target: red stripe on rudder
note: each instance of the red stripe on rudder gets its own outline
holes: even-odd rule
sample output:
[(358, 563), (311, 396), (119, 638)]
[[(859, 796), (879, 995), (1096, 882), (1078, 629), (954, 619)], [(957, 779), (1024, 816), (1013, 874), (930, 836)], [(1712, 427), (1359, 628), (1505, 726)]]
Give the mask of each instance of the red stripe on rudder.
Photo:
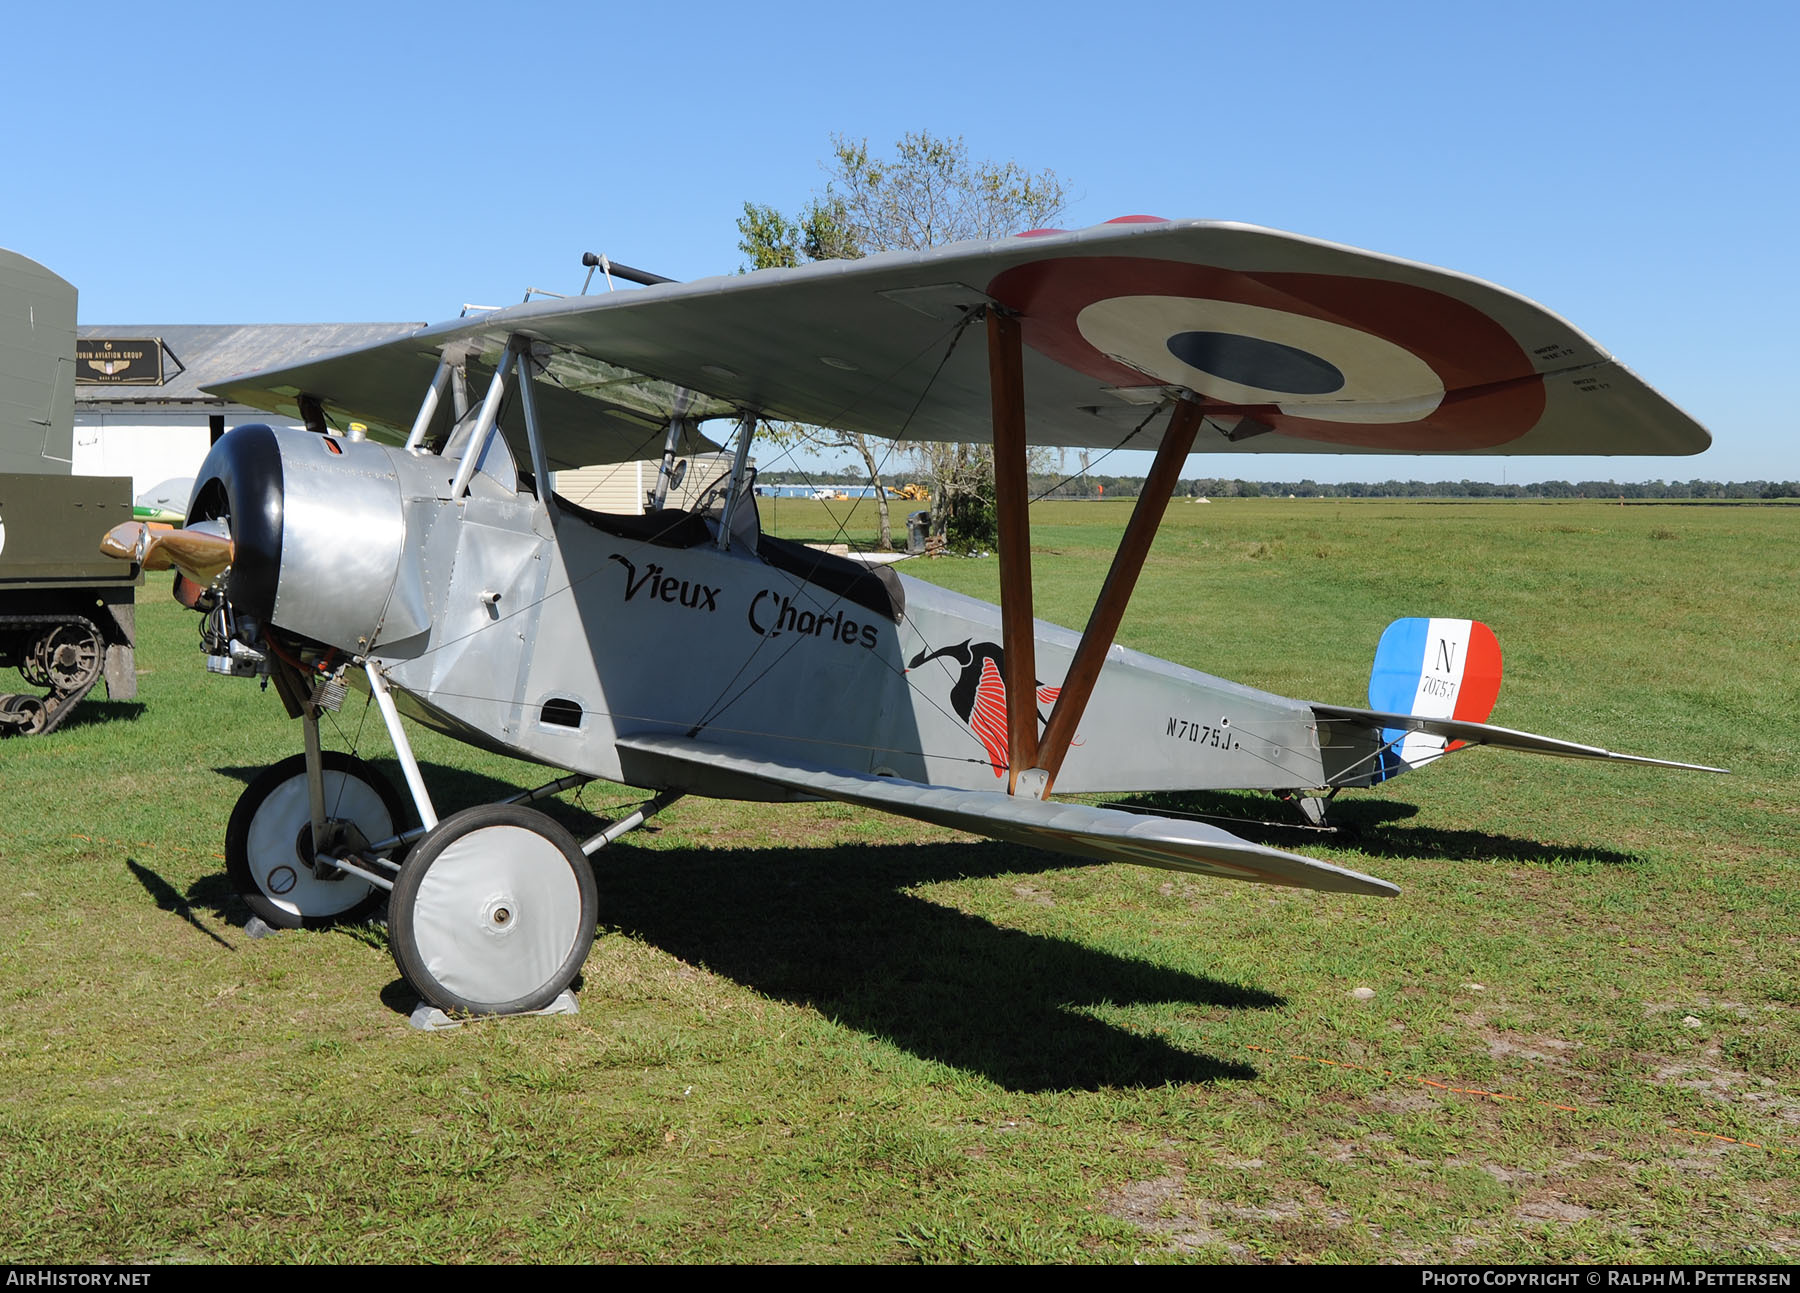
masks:
[(1453, 718), (1463, 721), (1485, 722), (1494, 708), (1502, 678), (1502, 656), (1497, 640), (1492, 630), (1483, 622), (1473, 621), (1471, 626), (1463, 676), (1453, 710)]

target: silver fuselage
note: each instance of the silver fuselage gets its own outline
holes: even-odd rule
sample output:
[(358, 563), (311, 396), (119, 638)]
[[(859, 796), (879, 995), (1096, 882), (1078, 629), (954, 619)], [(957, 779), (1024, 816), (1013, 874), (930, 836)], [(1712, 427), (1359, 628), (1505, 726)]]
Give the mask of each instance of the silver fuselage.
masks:
[[(451, 461), (374, 444), (280, 431), (286, 529), (272, 623), (377, 663), (411, 718), (463, 741), (576, 772), (654, 788), (657, 769), (636, 764), (615, 745), (620, 736), (692, 734), (769, 759), (973, 789), (1003, 788), (1006, 763), (997, 607), (911, 578), (896, 581), (904, 606), (857, 600), (767, 558), (774, 545), (740, 523), (729, 547), (717, 544), (717, 523), (689, 527), (686, 547), (610, 531), (604, 518), (547, 508), (527, 491), (479, 471), (462, 499), (447, 498)], [(1325, 784), (1315, 716), (1309, 706), (1114, 646), (1056, 785), (1063, 792), (1181, 789), (1305, 789)], [(1040, 714), (1046, 717), (1079, 635), (1039, 621), (1036, 646)], [(713, 793), (746, 793), (723, 778)]]

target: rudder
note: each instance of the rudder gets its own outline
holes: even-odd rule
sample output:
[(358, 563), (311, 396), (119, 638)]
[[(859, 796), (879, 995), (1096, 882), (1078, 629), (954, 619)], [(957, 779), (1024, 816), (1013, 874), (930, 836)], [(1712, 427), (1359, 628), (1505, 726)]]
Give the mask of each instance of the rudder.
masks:
[[(1384, 630), (1376, 650), (1369, 685), (1369, 706), (1376, 711), (1483, 723), (1495, 705), (1502, 675), (1502, 658), (1496, 637), (1486, 624), (1471, 619), (1417, 618), (1397, 619)], [(1432, 761), (1460, 743), (1429, 733), (1383, 728), (1380, 780)]]

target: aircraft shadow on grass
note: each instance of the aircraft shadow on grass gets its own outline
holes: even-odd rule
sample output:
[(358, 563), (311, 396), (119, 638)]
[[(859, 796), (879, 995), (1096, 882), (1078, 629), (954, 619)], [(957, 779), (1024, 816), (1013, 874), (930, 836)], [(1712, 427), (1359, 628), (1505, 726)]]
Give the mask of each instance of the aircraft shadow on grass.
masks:
[[(1396, 824), (1420, 813), (1416, 805), (1391, 800), (1353, 799), (1334, 801), (1329, 811), (1336, 833), (1321, 833), (1299, 824), (1297, 812), (1267, 795), (1210, 792), (1160, 793), (1124, 797), (1113, 803), (1137, 809), (1191, 814), (1215, 821), (1242, 838), (1274, 847), (1291, 847), (1313, 841), (1326, 846), (1357, 850), (1370, 858), (1366, 867), (1352, 863), (1358, 870), (1380, 871), (1380, 860), (1397, 858), (1448, 859), (1481, 862), (1517, 862), (1549, 866), (1574, 862), (1630, 867), (1643, 865), (1643, 856), (1595, 846), (1549, 845), (1533, 840), (1472, 829), (1456, 830)], [(1295, 818), (1293, 825), (1267, 819), (1285, 814)]]
[(225, 948), (235, 950), (234, 945), (199, 920), (194, 911), (194, 902), (199, 901), (211, 907), (211, 901), (199, 894), (200, 889), (214, 887), (214, 877), (210, 877), (191, 887), (188, 895), (184, 896), (157, 873), (132, 858), (126, 858), (126, 866), (154, 901), (158, 909), (175, 914)]
[[(989, 877), (1064, 863), (1028, 849), (990, 842), (979, 844), (652, 850), (625, 843), (595, 855), (602, 924), (776, 999), (808, 1006), (846, 1025), (1022, 1092), (1252, 1079), (1258, 1072), (1248, 1064), (1186, 1050), (1098, 1019), (1083, 1007), (1172, 1001), (1225, 1009), (1279, 1009), (1286, 1001), (1266, 991), (1096, 950), (1065, 939), (1006, 929), (906, 892), (912, 887), (948, 880)], [(1379, 856), (1547, 863), (1577, 860), (1632, 866), (1638, 858), (1611, 850), (1555, 848), (1506, 836), (1396, 825), (1418, 814), (1417, 806), (1388, 799), (1334, 804), (1339, 835), (1313, 836)], [(1282, 811), (1267, 795), (1206, 794), (1135, 796), (1120, 804), (1230, 818), (1235, 833), (1280, 847), (1304, 841), (1310, 833), (1272, 822), (1248, 825)], [(188, 904), (208, 907), (221, 920), (241, 925), (247, 915), (223, 874), (202, 878), (184, 898), (134, 862), (132, 868), (161, 906), (198, 925)], [(511, 787), (479, 773), (428, 763), (425, 770), (440, 812), (503, 798)], [(581, 804), (555, 798), (537, 805), (581, 838), (598, 830), (601, 821)], [(417, 997), (402, 978), (383, 989), (382, 1000), (398, 1013), (410, 1013)], [(262, 767), (217, 768), (218, 773), (248, 783)], [(375, 929), (346, 931), (363, 941), (385, 942)], [(398, 766), (379, 759), (371, 761), (398, 784)]]
[(1082, 1008), (1169, 1001), (1236, 1010), (1279, 1009), (1285, 999), (1262, 990), (1093, 949), (1065, 939), (1009, 929), (906, 892), (912, 885), (1033, 870), (1039, 854), (999, 844), (899, 845), (822, 848), (619, 850), (596, 866), (603, 923), (774, 998), (800, 1004), (929, 1059), (977, 1072), (1012, 1090), (1062, 1090), (1252, 1079), (1257, 1071), (1247, 1064), (1188, 1051), (1096, 1018)]
[[(908, 893), (908, 888), (948, 880), (996, 876), (1062, 862), (1031, 850), (992, 842), (980, 844), (650, 850), (626, 843), (596, 855), (601, 923), (774, 998), (804, 1005), (921, 1056), (981, 1074), (1014, 1091), (1081, 1089), (1251, 1079), (1258, 1074), (1249, 1064), (1189, 1051), (1098, 1019), (1082, 1007), (1173, 1001), (1230, 1009), (1274, 1009), (1285, 999), (1261, 990), (1111, 954), (1062, 939), (1003, 928)], [(1639, 859), (1609, 850), (1556, 848), (1504, 836), (1397, 825), (1419, 813), (1416, 806), (1387, 799), (1334, 804), (1342, 834), (1319, 837), (1379, 856), (1549, 863), (1574, 859), (1628, 866)], [(1282, 811), (1267, 795), (1211, 794), (1138, 796), (1121, 803), (1233, 818), (1231, 830), (1281, 847), (1304, 841), (1309, 833), (1276, 824), (1245, 825)], [(511, 787), (479, 773), (428, 763), (425, 770), (440, 812), (504, 797)], [(196, 882), (187, 899), (238, 925), (247, 916), (222, 874)], [(578, 803), (556, 799), (538, 805), (581, 838), (598, 829), (600, 820)], [(392, 1010), (408, 1014), (417, 998), (403, 979), (394, 979), (381, 994)], [(247, 783), (261, 767), (221, 767), (219, 773)], [(398, 784), (398, 766), (378, 758), (376, 765)], [(381, 942), (375, 930), (357, 928), (350, 936)]]
[[(905, 892), (912, 886), (1040, 869), (1049, 855), (996, 843), (975, 844), (657, 850), (618, 844), (594, 856), (603, 931), (616, 930), (776, 999), (808, 1006), (840, 1023), (1019, 1091), (1086, 1089), (1254, 1079), (1259, 1072), (1251, 1065), (1182, 1049), (1161, 1038), (1131, 1032), (1084, 1012), (1084, 1007), (1172, 1001), (1223, 1009), (1277, 1009), (1286, 999), (1259, 989), (1097, 950), (1060, 938), (1007, 929)], [(502, 798), (510, 787), (483, 775), (426, 765), (438, 810)], [(221, 874), (196, 883), (188, 898), (239, 924), (245, 915)], [(597, 819), (568, 801), (539, 804), (581, 838), (600, 828)], [(381, 993), (390, 1009), (409, 1014), (418, 997), (398, 978)], [(217, 771), (246, 782), (262, 769), (226, 767)]]

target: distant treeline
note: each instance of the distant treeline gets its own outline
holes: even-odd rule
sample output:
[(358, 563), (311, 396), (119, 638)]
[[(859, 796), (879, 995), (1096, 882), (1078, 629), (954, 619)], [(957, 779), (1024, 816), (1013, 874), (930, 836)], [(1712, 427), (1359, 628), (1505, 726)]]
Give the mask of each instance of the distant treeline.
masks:
[[(1180, 480), (1176, 495), (1205, 497), (1388, 498), (1604, 499), (1737, 500), (1800, 497), (1800, 481), (1762, 481), (1722, 482), (1705, 480), (1633, 482), (1549, 480), (1528, 484), (1496, 484), (1472, 480), (1430, 482), (1417, 480), (1322, 484), (1309, 479), (1295, 482), (1210, 478)], [(1033, 473), (1029, 482), (1033, 497), (1068, 498), (1134, 497), (1141, 488), (1143, 477), (1089, 474), (1071, 478)], [(766, 484), (851, 485), (868, 483), (867, 476), (851, 472), (781, 472), (760, 473), (758, 480)], [(891, 485), (903, 483), (898, 477), (884, 482)]]

